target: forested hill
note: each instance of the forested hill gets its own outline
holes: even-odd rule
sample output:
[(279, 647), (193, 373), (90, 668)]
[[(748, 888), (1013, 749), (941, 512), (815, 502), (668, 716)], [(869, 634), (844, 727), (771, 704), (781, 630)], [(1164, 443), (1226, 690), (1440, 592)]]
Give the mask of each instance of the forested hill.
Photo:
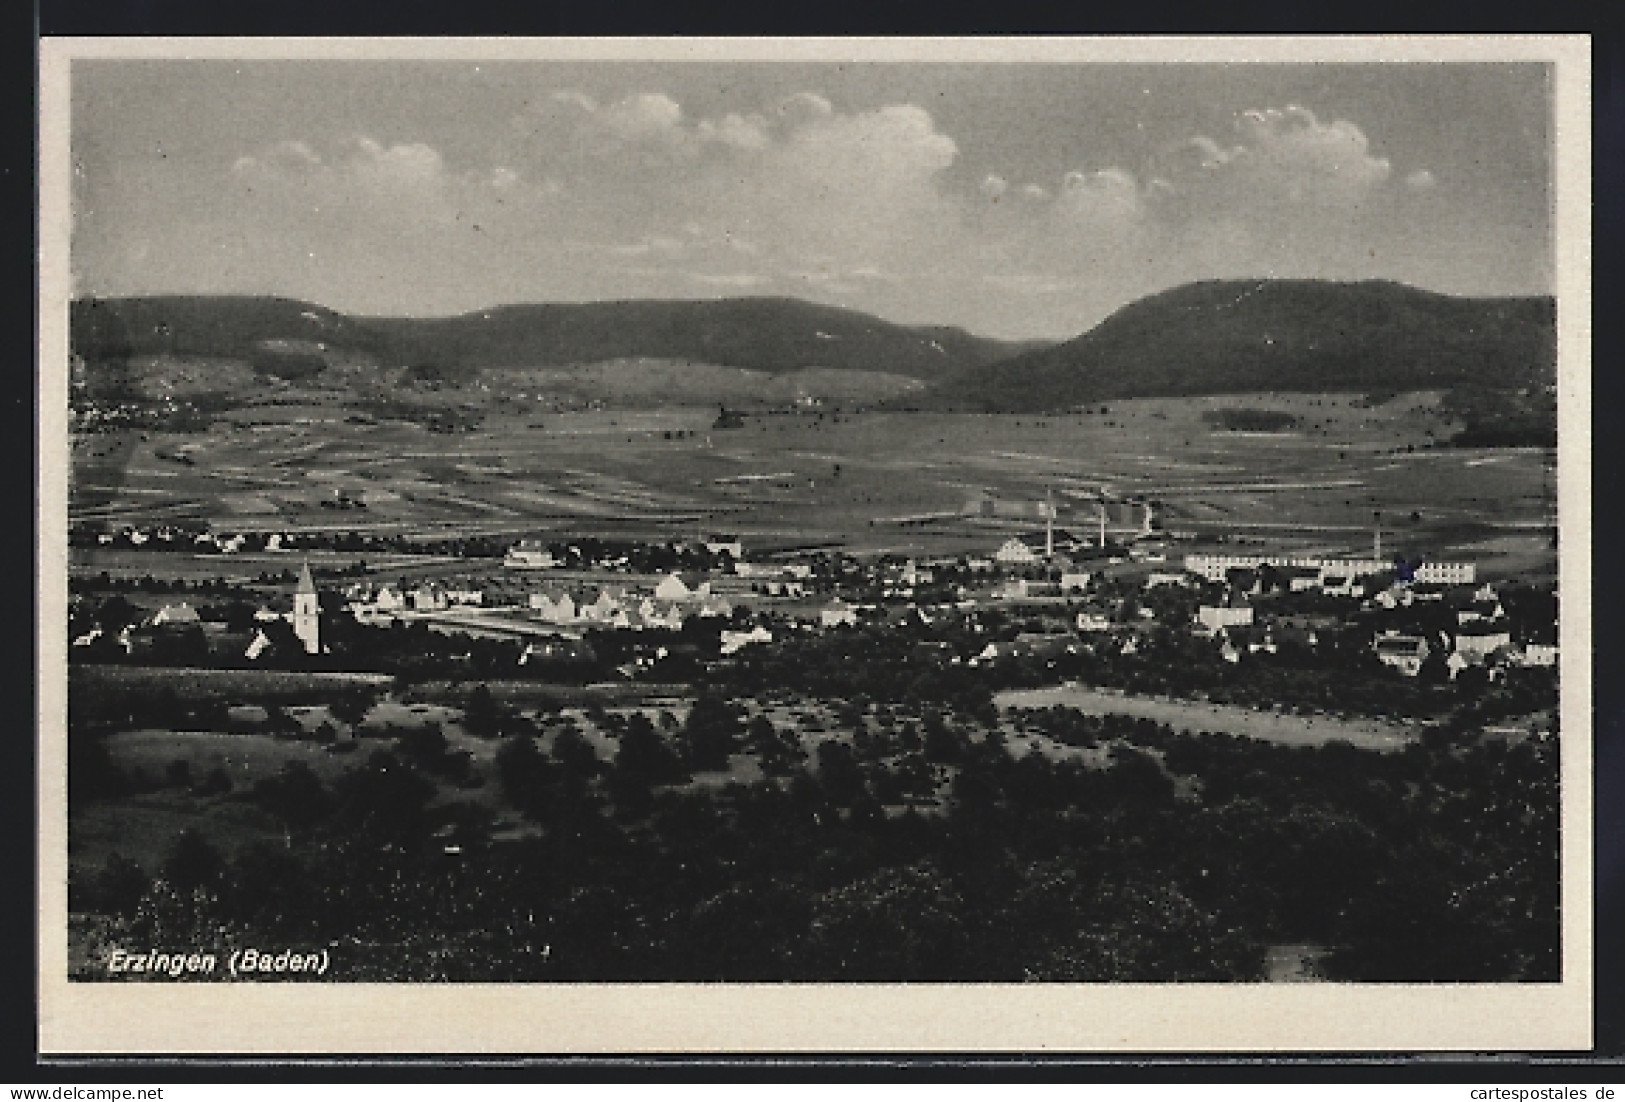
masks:
[(307, 303), (270, 297), (162, 296), (78, 301), (71, 307), (73, 350), (93, 363), (144, 355), (208, 356), (254, 363), (269, 356), (301, 354), (329, 362), (365, 362), (383, 366), (434, 367), (453, 373), (491, 367), (564, 366), (640, 357), (780, 372), (816, 367), (885, 372), (929, 380), (1003, 359), (1033, 346), (982, 338), (954, 328), (900, 326), (863, 313), (783, 298), (748, 298), (702, 301), (640, 301), (505, 306), (449, 318), (387, 318), (348, 316)]
[(1556, 379), (1555, 302), (1550, 298), (1459, 298), (1422, 291), (1395, 282), (1206, 281), (1179, 287), (1133, 302), (1074, 340), (1021, 354), (998, 364), (969, 368), (942, 382), (932, 396), (932, 403), (956, 409), (1021, 412), (1063, 409), (1108, 398), (1201, 395), (1263, 391), (1363, 391), (1544, 386)]

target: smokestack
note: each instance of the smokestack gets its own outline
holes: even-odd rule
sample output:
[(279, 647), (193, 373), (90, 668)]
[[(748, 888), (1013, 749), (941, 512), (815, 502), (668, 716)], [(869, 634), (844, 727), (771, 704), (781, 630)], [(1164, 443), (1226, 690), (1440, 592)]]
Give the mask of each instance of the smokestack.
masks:
[(1045, 513), (1046, 519), (1045, 552), (1047, 559), (1054, 559), (1054, 522), (1055, 512), (1052, 491), (1047, 488), (1046, 493)]
[(1380, 511), (1374, 515), (1374, 533), (1373, 556), (1376, 560), (1380, 561), (1382, 557), (1381, 528), (1380, 525)]

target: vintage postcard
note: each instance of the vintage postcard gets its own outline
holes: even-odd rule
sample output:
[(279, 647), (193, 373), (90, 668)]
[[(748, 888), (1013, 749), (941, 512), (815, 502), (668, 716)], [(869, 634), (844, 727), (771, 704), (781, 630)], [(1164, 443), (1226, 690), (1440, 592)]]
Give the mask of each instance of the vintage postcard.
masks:
[(1553, 1051), (1591, 1047), (1590, 43), (1582, 37), (1377, 39), (484, 40), (58, 39), (41, 44), (40, 1046), (48, 1054)]

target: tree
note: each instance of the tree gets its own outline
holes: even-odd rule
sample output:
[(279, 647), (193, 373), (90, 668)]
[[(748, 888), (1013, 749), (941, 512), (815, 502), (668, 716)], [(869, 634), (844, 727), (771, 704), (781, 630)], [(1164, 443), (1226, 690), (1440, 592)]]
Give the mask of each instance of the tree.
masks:
[(464, 729), (476, 737), (487, 738), (495, 737), (501, 733), (503, 722), (507, 718), (507, 710), (498, 703), (487, 684), (480, 683), (471, 690), (465, 702), (463, 720)]
[(443, 731), (438, 724), (433, 723), (407, 729), (395, 740), (395, 747), (403, 759), (431, 773), (444, 772), (447, 767), (449, 744)]
[(849, 807), (866, 792), (863, 772), (854, 752), (849, 745), (833, 740), (827, 740), (819, 745), (817, 754), (819, 780), (826, 796), (833, 804)]
[(730, 755), (738, 749), (741, 741), (742, 725), (734, 709), (720, 696), (707, 693), (697, 699), (684, 724), (681, 740), (689, 767), (698, 770), (722, 770), (728, 767)]
[(116, 852), (110, 854), (104, 866), (89, 877), (81, 888), (79, 880), (70, 881), (70, 887), (80, 887), (80, 891), (73, 893), (72, 909), (107, 915), (131, 915), (149, 886), (149, 878), (138, 864)]
[(504, 741), (495, 756), (495, 764), (499, 783), (506, 798), (527, 817), (538, 818), (547, 802), (548, 791), (555, 779), (556, 767), (542, 755), (534, 739), (528, 736), (518, 736)]
[(221, 766), (215, 766), (206, 773), (201, 781), (194, 786), (194, 793), (199, 796), (209, 797), (229, 794), (233, 789), (233, 783), (227, 771)]
[(567, 776), (584, 780), (595, 776), (604, 769), (595, 749), (580, 732), (571, 727), (561, 729), (555, 734), (550, 755)]
[(277, 775), (257, 780), (253, 789), (253, 797), (256, 803), (291, 827), (304, 828), (312, 826), (321, 821), (331, 810), (331, 798), (321, 781), (309, 765), (301, 761), (293, 761), (284, 765)]
[(181, 892), (188, 892), (200, 888), (212, 890), (218, 888), (225, 876), (226, 863), (220, 852), (196, 830), (189, 828), (179, 834), (172, 845), (162, 865), (162, 877)]
[(347, 771), (335, 784), (337, 815), (341, 821), (375, 831), (387, 837), (410, 837), (423, 833), (427, 827), (425, 807), (436, 792), (435, 786), (387, 751), (374, 751), (365, 766)]
[(622, 778), (648, 785), (675, 783), (687, 780), (689, 775), (682, 760), (642, 713), (634, 713), (621, 737), (614, 763), (615, 773)]

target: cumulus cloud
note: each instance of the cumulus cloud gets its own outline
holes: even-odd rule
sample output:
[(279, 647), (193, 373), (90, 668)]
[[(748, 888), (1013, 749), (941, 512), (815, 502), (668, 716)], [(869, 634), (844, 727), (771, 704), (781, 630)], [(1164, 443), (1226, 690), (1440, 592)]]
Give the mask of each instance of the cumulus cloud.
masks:
[(1055, 201), (1058, 211), (1065, 217), (1088, 222), (1098, 226), (1104, 224), (1125, 224), (1139, 219), (1143, 210), (1140, 188), (1134, 176), (1119, 166), (1092, 172), (1071, 171), (1065, 174)]
[[(370, 213), (384, 219), (434, 223), (455, 221), (460, 214), (479, 214), (492, 202), (528, 191), (521, 172), (503, 165), (486, 171), (453, 173), (438, 150), (421, 142), (386, 144), (362, 135), (322, 152), (302, 140), (281, 141), (234, 160), (231, 175), (249, 192), (269, 201), (292, 201), (317, 212), (323, 210), (350, 215)], [(541, 194), (556, 192), (556, 184), (528, 190)]]
[(886, 104), (859, 111), (842, 111), (820, 94), (802, 91), (760, 109), (697, 116), (663, 92), (649, 91), (604, 104), (583, 93), (568, 90), (545, 96), (515, 126), (516, 145), (503, 154), (510, 161), (564, 179), (576, 222), (584, 227), (637, 224), (643, 232), (634, 245), (616, 246), (619, 255), (661, 256), (649, 242), (652, 235), (685, 236), (719, 264), (747, 262), (769, 278), (789, 277), (805, 270), (808, 252), (833, 253), (837, 272), (909, 270), (899, 251), (954, 235), (965, 197), (950, 198), (939, 177), (958, 157), (958, 147), (923, 108), (909, 104)]
[[(995, 162), (961, 167), (959, 145), (921, 105), (894, 102), (850, 110), (810, 91), (748, 109), (706, 113), (657, 89), (603, 101), (571, 89), (536, 96), (477, 165), (452, 164), (430, 144), (358, 138), (338, 146), (282, 141), (240, 157), (233, 170), (245, 188), (294, 197), (282, 211), (336, 207), (324, 230), (299, 217), (289, 222), (317, 241), (344, 233), (363, 251), (387, 252), (404, 225), (439, 234), (446, 260), (476, 274), (503, 265), (512, 284), (568, 295), (743, 293), (770, 286), (897, 316), (933, 320), (932, 302), (990, 303), (1001, 296), (1029, 306), (986, 306), (994, 314), (1057, 318), (1074, 304), (1080, 321), (1129, 297), (1189, 278), (1325, 269), (1330, 253), (1358, 259), (1368, 254), (1360, 220), (1385, 186), (1425, 189), (1434, 183), (1426, 169), (1399, 178), (1356, 124), (1294, 107), (1246, 112), (1225, 133), (1195, 134), (1143, 162), (1084, 161), (1049, 179), (1024, 178), (1021, 166)], [(376, 247), (354, 229), (366, 221)]]
[(1283, 108), (1245, 111), (1235, 122), (1235, 143), (1226, 145), (1206, 135), (1196, 135), (1170, 156), (1164, 178), (1171, 193), (1219, 192), (1230, 201), (1250, 195), (1256, 201), (1357, 203), (1391, 176), (1390, 161), (1372, 154), (1366, 134), (1355, 124), (1345, 120), (1321, 122), (1311, 110), (1294, 105)]

